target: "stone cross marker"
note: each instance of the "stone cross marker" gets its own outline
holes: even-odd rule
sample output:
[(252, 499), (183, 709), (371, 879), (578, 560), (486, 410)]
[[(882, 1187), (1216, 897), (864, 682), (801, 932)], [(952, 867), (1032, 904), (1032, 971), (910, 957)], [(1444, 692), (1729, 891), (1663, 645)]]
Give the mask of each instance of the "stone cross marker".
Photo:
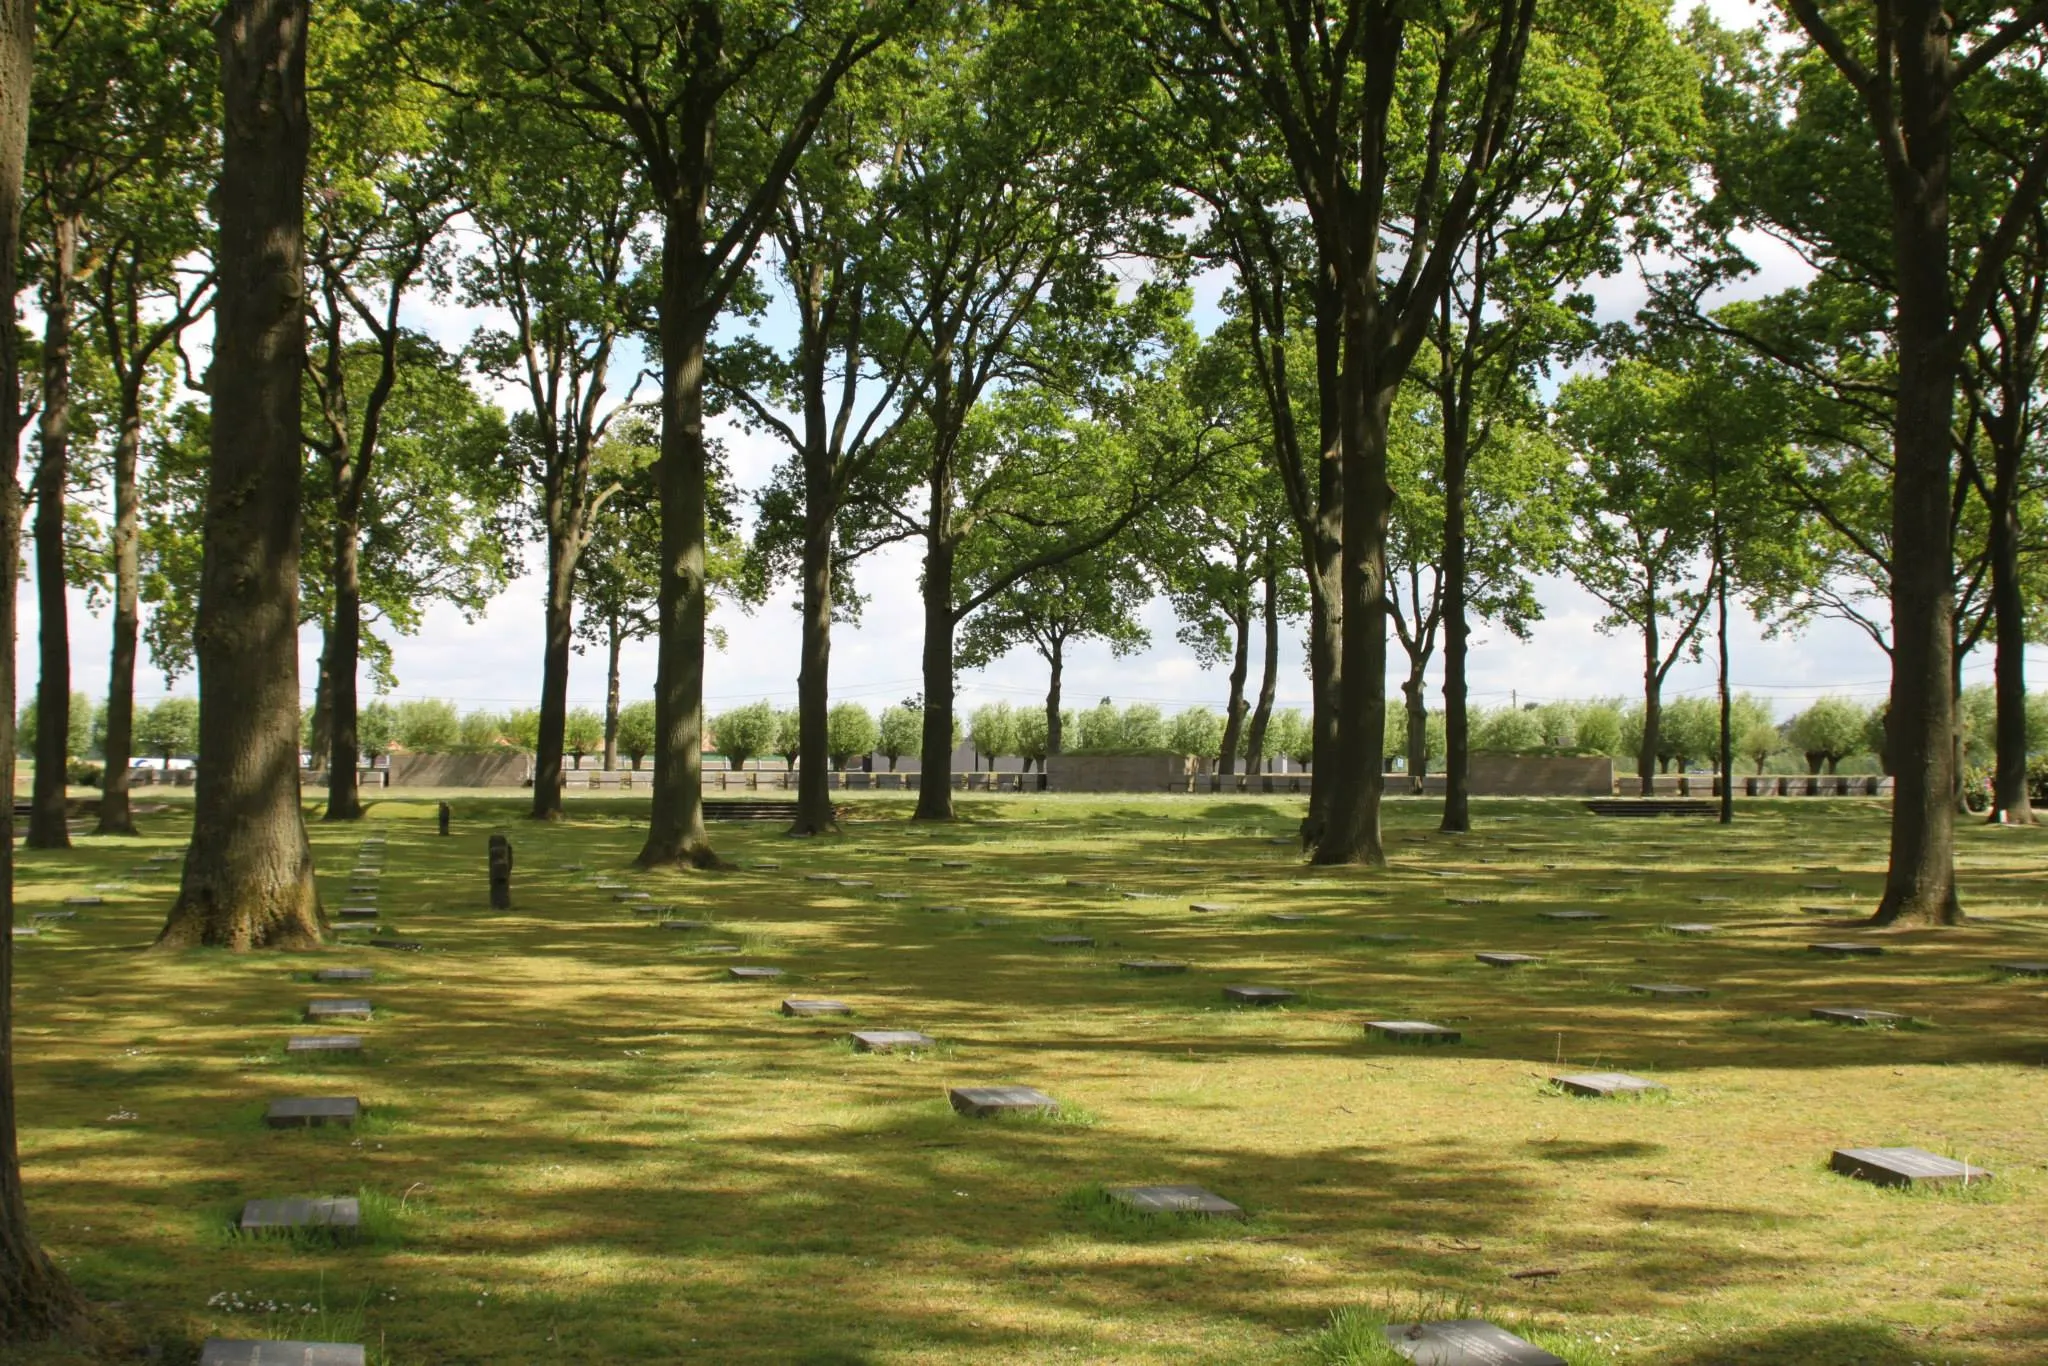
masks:
[(1968, 1185), (1987, 1181), (1992, 1177), (1989, 1171), (1917, 1148), (1915, 1147), (1836, 1150), (1831, 1156), (1830, 1167), (1836, 1172), (1882, 1185), (1907, 1187), (1959, 1183)]
[(1382, 1331), (1395, 1351), (1418, 1366), (1567, 1366), (1565, 1360), (1485, 1320), (1470, 1319), (1412, 1324), (1388, 1324)]
[(1107, 1187), (1106, 1192), (1112, 1200), (1139, 1212), (1155, 1214), (1179, 1214), (1242, 1219), (1246, 1216), (1242, 1208), (1198, 1186), (1178, 1184), (1168, 1185)]
[(203, 1343), (198, 1366), (366, 1366), (366, 1351), (360, 1344), (275, 1340), (248, 1340), (209, 1338)]
[(438, 832), (440, 836), (447, 837), (450, 833), (450, 826), (452, 811), (449, 803), (443, 801), (438, 804)]
[(509, 838), (501, 833), (490, 836), (489, 849), (490, 902), (492, 909), (511, 909), (511, 879), (514, 861), (513, 848)]

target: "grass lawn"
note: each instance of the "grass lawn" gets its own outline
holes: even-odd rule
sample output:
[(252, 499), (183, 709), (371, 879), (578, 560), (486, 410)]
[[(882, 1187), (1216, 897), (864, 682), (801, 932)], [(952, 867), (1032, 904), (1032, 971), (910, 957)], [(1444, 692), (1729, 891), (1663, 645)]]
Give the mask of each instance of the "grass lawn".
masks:
[[(1377, 1362), (1383, 1317), (1482, 1314), (1587, 1363), (1859, 1365), (2048, 1362), (2048, 982), (2003, 976), (1997, 962), (2048, 958), (2048, 830), (1963, 830), (1964, 929), (1869, 933), (1800, 906), (1873, 907), (1885, 858), (1885, 811), (1849, 799), (1745, 803), (1731, 831), (1700, 820), (1597, 821), (1571, 802), (1476, 802), (1477, 836), (1435, 835), (1436, 803), (1388, 803), (1390, 872), (1311, 870), (1290, 846), (1300, 799), (976, 798), (950, 829), (911, 826), (908, 798), (857, 799), (844, 838), (790, 841), (771, 825), (713, 826), (733, 872), (645, 874), (631, 868), (645, 798), (577, 796), (559, 827), (520, 820), (521, 800), (463, 795), (450, 839), (435, 836), (432, 800), (376, 800), (361, 827), (310, 826), (329, 912), (344, 904), (358, 840), (383, 833), (382, 920), (423, 952), (147, 953), (176, 883), (141, 859), (182, 845), (188, 810), (175, 795), (139, 841), (81, 837), (69, 853), (20, 852), (18, 919), (102, 895), (16, 947), (21, 1150), (38, 1234), (104, 1312), (104, 1359), (190, 1361), (205, 1335), (358, 1339), (378, 1362)], [(354, 1247), (239, 1239), (229, 1226), (249, 1197), (360, 1194), (367, 1230)], [(1829, 1173), (1832, 1148), (1916, 1145), (1988, 1168), (1996, 1179), (1966, 1191), (1896, 1192)], [(1244, 1223), (1126, 1214), (1102, 1195), (1116, 1183), (1195, 1183), (1245, 1207)], [(971, 1120), (951, 1113), (948, 1085), (1034, 1085), (1062, 1103), (1058, 1118)], [(289, 1095), (358, 1095), (367, 1115), (354, 1130), (269, 1131), (264, 1106)], [(1670, 1088), (1643, 1099), (1573, 1099), (1547, 1084), (1557, 1070), (1631, 1071)], [(514, 910), (487, 909), (485, 838), (502, 829), (517, 845)], [(1464, 1037), (1441, 1047), (1368, 1040), (1366, 1019), (1436, 1021)], [(856, 1054), (848, 1029), (919, 1029), (939, 1041), (925, 1053)], [(359, 1060), (286, 1058), (292, 1034), (362, 1032)], [(1911, 1016), (1902, 1028), (1839, 1027), (1806, 1018), (1813, 1006), (1870, 1006)], [(305, 1026), (309, 998), (369, 996), (371, 1023)], [(1246, 982), (1299, 993), (1276, 1010), (1226, 1006), (1221, 987)], [(786, 996), (842, 999), (852, 1020), (782, 1016)], [(1883, 943), (1884, 957), (1833, 960), (1805, 947), (1835, 937)], [(1708, 999), (1667, 1001), (1629, 993), (1632, 982), (1704, 985)], [(369, 986), (315, 986), (322, 966), (373, 967)], [(1474, 961), (1479, 949), (1539, 953), (1541, 964), (1504, 971)], [(1130, 957), (1188, 962), (1184, 975), (1121, 971)], [(728, 981), (732, 964), (780, 966), (778, 982)], [(1541, 920), (1555, 908), (1605, 911), (1597, 923)], [(709, 930), (658, 929), (659, 905)], [(103, 1359), (53, 1347), (27, 1363)], [(1042, 945), (1054, 934), (1092, 935), (1093, 948)], [(653, 896), (624, 902), (601, 879)]]

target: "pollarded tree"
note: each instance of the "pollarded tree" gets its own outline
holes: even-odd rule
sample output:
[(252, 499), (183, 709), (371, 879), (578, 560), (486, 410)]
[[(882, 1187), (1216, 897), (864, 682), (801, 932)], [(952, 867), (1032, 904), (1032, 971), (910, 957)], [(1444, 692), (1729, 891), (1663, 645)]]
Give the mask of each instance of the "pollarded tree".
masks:
[(1710, 758), (1717, 752), (1719, 729), (1718, 709), (1712, 700), (1702, 697), (1685, 696), (1670, 703), (1660, 719), (1659, 758), (1675, 764), (1680, 772), (1686, 771), (1693, 762)]
[(1197, 706), (1184, 709), (1174, 717), (1167, 729), (1166, 744), (1174, 753), (1205, 764), (1222, 751), (1227, 722), (1206, 708)]
[(576, 597), (583, 610), (576, 627), (579, 653), (587, 644), (603, 647), (606, 661), (606, 699), (603, 768), (616, 768), (620, 718), (621, 654), (625, 642), (647, 638), (655, 632), (659, 577), (659, 520), (656, 514), (653, 466), (659, 447), (650, 424), (636, 418), (617, 423), (599, 446), (592, 467), (617, 488), (589, 520), (590, 540), (578, 560)]
[(460, 734), (460, 716), (454, 703), (439, 699), (410, 699), (398, 703), (395, 709), (395, 739), (408, 752), (422, 754), (451, 752), (458, 746)]
[(762, 701), (731, 709), (713, 718), (711, 728), (713, 742), (732, 770), (743, 769), (749, 760), (780, 750), (781, 717), (769, 703)]
[(200, 695), (199, 763), (192, 835), (179, 894), (157, 942), (167, 947), (310, 947), (326, 932), (298, 792), (299, 699), (297, 647), (302, 461), (300, 445), (301, 371), (305, 350), (303, 252), (305, 170), (309, 143), (305, 96), (306, 0), (229, 0), (218, 22), (223, 144), (221, 173), (213, 201), (219, 225), (214, 343), (208, 383), (213, 411), (196, 639)]
[(654, 709), (651, 701), (636, 701), (620, 708), (615, 739), (619, 751), (628, 757), (634, 771), (638, 771), (643, 760), (652, 749), (654, 740)]
[(161, 758), (167, 771), (172, 758), (193, 756), (199, 744), (200, 703), (192, 698), (169, 697), (161, 700), (137, 718), (136, 739), (138, 744)]
[(574, 758), (576, 768), (581, 770), (584, 755), (601, 747), (605, 737), (605, 722), (600, 714), (587, 708), (573, 708), (565, 715), (564, 736), (565, 746)]
[(460, 723), (458, 735), (458, 748), (464, 752), (490, 752), (504, 740), (504, 716), (482, 709), (464, 713)]
[(1863, 750), (1869, 712), (1849, 699), (1836, 696), (1824, 696), (1816, 700), (1791, 720), (1786, 732), (1785, 743), (1805, 756), (1810, 774), (1834, 773), (1840, 761)]
[(878, 720), (878, 735), (876, 749), (888, 762), (890, 772), (895, 771), (902, 756), (916, 753), (920, 740), (922, 723), (921, 708), (907, 705), (885, 707)]
[(969, 717), (969, 733), (977, 760), (986, 759), (991, 770), (999, 756), (1018, 753), (1019, 743), (1016, 712), (1007, 701), (999, 701), (976, 708)]
[(828, 714), (827, 756), (835, 767), (844, 770), (852, 760), (872, 753), (878, 737), (875, 720), (864, 705), (850, 701), (834, 705)]

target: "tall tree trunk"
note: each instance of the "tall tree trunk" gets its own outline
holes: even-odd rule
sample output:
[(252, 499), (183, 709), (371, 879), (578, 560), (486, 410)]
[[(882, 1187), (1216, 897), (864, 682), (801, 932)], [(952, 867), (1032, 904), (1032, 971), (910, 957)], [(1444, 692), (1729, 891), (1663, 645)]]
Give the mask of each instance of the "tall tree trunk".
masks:
[(1228, 680), (1229, 688), (1224, 729), (1218, 753), (1216, 772), (1223, 776), (1234, 775), (1247, 708), (1245, 689), (1249, 666), (1250, 615), (1248, 611), (1232, 611), (1232, 625), (1235, 641), (1232, 665)]
[(1386, 863), (1380, 828), (1380, 801), (1384, 786), (1382, 755), (1385, 713), (1386, 623), (1386, 537), (1389, 507), (1386, 448), (1389, 412), (1394, 386), (1381, 382), (1371, 350), (1367, 304), (1356, 300), (1347, 303), (1342, 392), (1344, 523), (1342, 683), (1342, 709), (1336, 746), (1338, 762), (1325, 828), (1314, 859), (1321, 864), (1359, 863), (1381, 867)]
[(954, 818), (950, 775), (954, 697), (953, 592), (955, 546), (947, 522), (951, 497), (949, 479), (943, 474), (934, 475), (923, 584), (924, 634), (922, 666), (924, 688), (919, 795), (913, 819), (921, 821), (950, 821)]
[(1995, 659), (1994, 663), (1996, 772), (1990, 821), (2017, 824), (2034, 824), (2028, 782), (2028, 745), (2024, 654), (2027, 642), (2026, 608), (2020, 561), (2020, 531), (2017, 493), (2021, 452), (2017, 442), (2003, 440), (1996, 443), (1993, 493), (1995, 506), (1991, 510), (1989, 542)]
[(303, 225), (308, 129), (305, 98), (307, 0), (228, 0), (217, 26), (223, 118), (222, 167), (215, 199), (219, 225), (215, 352), (209, 375), (213, 414), (196, 647), (200, 688), (200, 739), (193, 830), (180, 892), (158, 941), (164, 946), (314, 947), (326, 929), (299, 803), (297, 635), (301, 485), (301, 372), (305, 357)]
[[(69, 1327), (84, 1316), (83, 1300), (35, 1240), (30, 1229), (18, 1154), (12, 1044), (13, 922), (13, 800), (15, 773), (15, 649), (18, 624), (16, 594), (0, 592), (0, 789), (8, 798), (0, 812), (0, 1344), (34, 1340)], [(35, 0), (0, 0), (0, 564), (17, 565), (20, 557), (19, 431), (18, 361), (15, 311), (21, 194), (30, 96)]]
[(64, 544), (71, 400), (71, 311), (79, 226), (76, 216), (59, 212), (55, 219), (51, 268), (44, 290), (45, 330), (40, 438), (41, 457), (36, 478), (37, 508), (34, 530), (38, 609), (39, 673), (36, 700), (35, 769), (31, 808), (25, 842), (29, 848), (69, 848), (66, 800), (70, 699), (68, 605)]
[(1468, 565), (1467, 494), (1469, 464), (1469, 406), (1458, 401), (1456, 414), (1446, 414), (1443, 442), (1444, 470), (1444, 527), (1441, 570), (1443, 594), (1442, 625), (1444, 641), (1445, 799), (1440, 828), (1445, 833), (1462, 833), (1470, 830), (1469, 791), (1470, 733), (1468, 702), (1468, 658), (1470, 629), (1467, 614)]
[(313, 771), (323, 771), (331, 762), (331, 697), (327, 656), (324, 649), (317, 659), (314, 704), (308, 726), (310, 732), (308, 749), (310, 766)]
[(604, 739), (603, 769), (608, 772), (616, 771), (618, 752), (617, 740), (621, 705), (620, 666), (623, 636), (620, 622), (616, 613), (607, 621), (607, 685)]
[(703, 392), (707, 333), (713, 320), (703, 302), (708, 296), (700, 233), (701, 204), (691, 214), (672, 204), (667, 213), (661, 278), (660, 329), (663, 362), (661, 451), (658, 468), (662, 522), (655, 753), (649, 834), (637, 861), (644, 867), (678, 863), (708, 868), (719, 863), (705, 830), (702, 802), (702, 763), (707, 491), (708, 468), (704, 432)]
[(577, 553), (577, 536), (559, 488), (551, 486), (544, 491), (548, 562), (544, 622), (543, 672), (536, 741), (532, 819), (561, 820), (563, 813), (563, 768)]
[(1045, 704), (1047, 720), (1047, 755), (1060, 754), (1063, 746), (1062, 701), (1064, 637), (1055, 637), (1047, 654), (1050, 670), (1050, 681)]
[(363, 814), (356, 780), (359, 755), (357, 678), (360, 652), (361, 602), (359, 532), (354, 508), (345, 509), (338, 499), (333, 530), (334, 601), (324, 658), (329, 710), (329, 792), (324, 821), (355, 821)]
[(1728, 638), (1728, 604), (1725, 548), (1722, 544), (1722, 530), (1716, 521), (1716, 578), (1718, 617), (1719, 713), (1719, 739), (1717, 764), (1720, 781), (1720, 824), (1733, 824), (1733, 759), (1732, 700)]
[[(805, 451), (806, 521), (802, 568), (802, 603), (798, 707), (801, 752), (823, 756), (829, 744), (829, 676), (831, 620), (833, 609), (831, 574), (834, 492), (829, 456)], [(817, 835), (836, 831), (826, 763), (805, 764), (799, 772), (797, 808), (790, 835)]]
[(1344, 485), (1340, 391), (1342, 332), (1342, 305), (1332, 266), (1320, 256), (1314, 296), (1318, 391), (1317, 534), (1311, 553), (1311, 616), (1309, 648), (1312, 692), (1310, 794), (1303, 836), (1305, 848), (1319, 843), (1328, 818), (1329, 797), (1335, 781), (1339, 717), (1342, 707), (1344, 593), (1343, 587)]
[[(1644, 727), (1638, 759), (1640, 796), (1653, 797), (1655, 790), (1654, 777), (1658, 770), (1661, 712), (1661, 681), (1658, 621), (1653, 609), (1646, 612), (1643, 630), (1644, 658)], [(1654, 602), (1653, 593), (1648, 600)]]
[(1264, 577), (1261, 611), (1263, 650), (1259, 695), (1248, 726), (1245, 742), (1246, 770), (1254, 790), (1263, 790), (1263, 783), (1257, 780), (1265, 763), (1265, 742), (1276, 699), (1279, 654), (1278, 583), (1279, 570), (1270, 556)]
[(1402, 683), (1405, 717), (1405, 756), (1411, 792), (1417, 796), (1423, 793), (1426, 773), (1428, 748), (1424, 661), (1411, 658), (1409, 676)]
[(138, 463), (141, 438), (140, 393), (135, 381), (123, 381), (120, 397), (120, 428), (114, 448), (112, 466), (114, 518), (110, 540), (110, 557), (114, 571), (113, 609), (100, 808), (96, 835), (134, 835), (129, 768), (133, 755), (134, 683), (139, 631), (139, 522)]

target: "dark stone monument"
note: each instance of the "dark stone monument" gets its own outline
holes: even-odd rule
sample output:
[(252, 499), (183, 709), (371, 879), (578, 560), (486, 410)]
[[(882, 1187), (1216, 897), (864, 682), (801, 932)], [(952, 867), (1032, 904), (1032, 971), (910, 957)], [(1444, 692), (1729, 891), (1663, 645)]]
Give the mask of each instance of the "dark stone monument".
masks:
[(1661, 1084), (1626, 1074), (1607, 1072), (1556, 1075), (1550, 1078), (1551, 1082), (1570, 1094), (1589, 1097), (1604, 1097), (1639, 1094), (1668, 1089)]
[(1461, 1038), (1461, 1032), (1428, 1022), (1412, 1021), (1371, 1021), (1366, 1024), (1367, 1033), (1392, 1042), (1437, 1043), (1458, 1043)]
[(1603, 921), (1609, 918), (1605, 913), (1588, 910), (1551, 910), (1538, 913), (1539, 918), (1555, 922), (1578, 923)]
[(1633, 993), (1668, 999), (1705, 998), (1710, 994), (1707, 988), (1673, 984), (1639, 983), (1629, 984), (1628, 990)]
[(449, 835), (452, 812), (450, 804), (444, 801), (438, 804), (438, 832), (440, 836), (445, 837)]
[(1898, 1013), (1864, 1008), (1814, 1008), (1810, 1010), (1810, 1018), (1831, 1023), (1862, 1026), (1873, 1025), (1891, 1026), (1906, 1023), (1910, 1020), (1910, 1016)]
[(501, 910), (511, 908), (511, 880), (514, 863), (513, 847), (508, 837), (502, 834), (493, 834), (489, 843), (490, 907)]
[(353, 1097), (301, 1097), (280, 1099), (271, 1103), (265, 1114), (265, 1123), (272, 1128), (322, 1127), (330, 1124), (340, 1127), (350, 1127), (361, 1114), (360, 1100)]
[(1019, 1085), (951, 1088), (947, 1094), (952, 1107), (961, 1114), (977, 1118), (1008, 1114), (1052, 1113), (1058, 1109), (1057, 1101), (1036, 1089)]
[(1389, 1324), (1382, 1330), (1392, 1349), (1418, 1366), (1568, 1366), (1565, 1360), (1485, 1320), (1469, 1319), (1427, 1323)]
[(1106, 1193), (1114, 1201), (1136, 1211), (1149, 1214), (1175, 1214), (1242, 1219), (1246, 1216), (1242, 1208), (1198, 1186), (1190, 1185), (1153, 1185), (1149, 1186), (1114, 1186), (1106, 1188)]
[(1541, 956), (1523, 953), (1505, 952), (1479, 952), (1474, 955), (1478, 961), (1497, 968), (1512, 968), (1542, 962)]
[(1226, 1000), (1235, 1004), (1254, 1006), (1271, 1006), (1283, 1004), (1296, 999), (1297, 994), (1289, 990), (1273, 987), (1251, 985), (1225, 986), (1221, 991)]
[(1059, 934), (1061, 935), (1040, 936), (1040, 942), (1048, 946), (1061, 947), (1092, 947), (1095, 942), (1092, 936), (1076, 934)]
[(852, 1014), (851, 1008), (843, 1002), (829, 999), (809, 999), (789, 998), (781, 1003), (780, 1010), (783, 1015), (793, 1017), (843, 1016)]
[(304, 1012), (304, 1018), (310, 1022), (342, 1019), (365, 1020), (372, 1017), (372, 1007), (370, 1001), (363, 999), (318, 999), (308, 1003)]
[(1882, 955), (1885, 951), (1882, 946), (1852, 941), (1839, 941), (1808, 944), (1809, 951), (1816, 952), (1838, 957), (1872, 957)]
[(286, 1046), (287, 1053), (327, 1053), (360, 1052), (363, 1045), (363, 1037), (355, 1035), (326, 1035), (322, 1036), (299, 1036), (289, 1039)]
[(1185, 973), (1188, 969), (1188, 963), (1166, 960), (1134, 959), (1120, 961), (1119, 966), (1121, 970), (1140, 974), (1165, 975)]
[(202, 1345), (198, 1366), (365, 1366), (367, 1359), (364, 1346), (353, 1344), (284, 1340), (249, 1340), (209, 1338)]
[(850, 1036), (856, 1052), (888, 1052), (897, 1049), (920, 1049), (933, 1047), (935, 1041), (931, 1037), (917, 1031), (899, 1030), (855, 1031)]
[(240, 1233), (257, 1235), (302, 1230), (326, 1230), (338, 1241), (352, 1240), (360, 1226), (359, 1200), (354, 1197), (322, 1197), (318, 1198), (260, 1199), (247, 1201), (237, 1222)]
[(1882, 1185), (1904, 1187), (1982, 1183), (1992, 1178), (1990, 1171), (1914, 1147), (1835, 1150), (1831, 1155), (1830, 1166), (1835, 1172)]
[(741, 981), (765, 981), (777, 979), (785, 974), (783, 969), (765, 966), (734, 966), (726, 970), (729, 979)]

